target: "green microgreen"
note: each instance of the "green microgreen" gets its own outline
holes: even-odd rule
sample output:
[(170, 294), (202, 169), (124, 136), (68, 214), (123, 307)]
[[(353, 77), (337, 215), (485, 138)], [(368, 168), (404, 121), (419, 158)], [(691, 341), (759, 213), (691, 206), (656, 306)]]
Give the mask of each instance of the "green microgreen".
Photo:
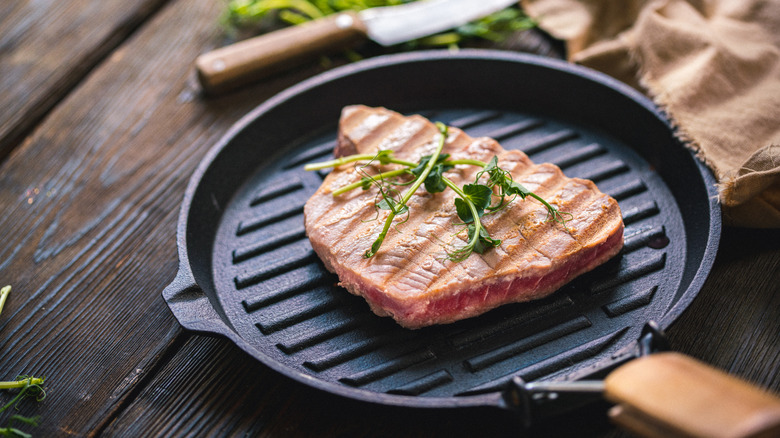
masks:
[[(374, 7), (392, 6), (421, 0), (229, 0), (220, 19), (224, 31), (234, 36), (259, 34), (274, 30), (280, 27), (297, 25), (343, 11), (359, 11)], [(525, 14), (519, 5), (513, 5), (503, 10), (495, 12), (479, 19), (444, 32), (410, 41), (399, 46), (401, 49), (410, 50), (421, 47), (457, 47), (466, 43), (481, 41), (499, 42), (505, 40), (513, 33), (533, 28), (538, 24)]]
[(484, 212), (490, 205), (493, 192), (490, 187), (480, 184), (465, 184), (461, 192), (455, 191), (461, 196), (453, 201), (454, 202), (458, 216), (465, 223), (471, 223), (483, 216)]
[[(12, 407), (16, 408), (22, 400), (29, 397), (33, 397), (38, 401), (42, 401), (46, 395), (45, 391), (42, 386), (46, 379), (31, 376), (21, 375), (10, 381), (0, 381), (0, 390), (14, 390), (18, 389), (19, 391), (11, 400), (0, 408), (0, 414)], [(38, 426), (39, 421), (39, 417), (27, 417), (16, 414), (9, 417), (6, 427), (0, 427), (0, 436), (19, 437), (28, 438), (32, 436), (15, 427), (14, 423), (21, 423), (34, 427)], [(11, 285), (0, 288), (0, 313), (11, 290)]]
[[(500, 167), (496, 155), (488, 162), (470, 159), (450, 159), (450, 155), (441, 153), (449, 132), (445, 124), (437, 123), (440, 135), (434, 154), (424, 156), (416, 163), (397, 159), (390, 150), (382, 150), (374, 154), (357, 154), (319, 163), (307, 164), (303, 169), (316, 170), (361, 161), (368, 161), (357, 170), (364, 176), (358, 181), (332, 191), (334, 197), (358, 188), (367, 190), (373, 186), (378, 188), (374, 205), (376, 209), (389, 211), (383, 227), (370, 249), (365, 252), (364, 257), (369, 258), (376, 254), (383, 242), (396, 216), (410, 213), (408, 202), (422, 184), (429, 193), (434, 194), (450, 188), (457, 196), (454, 200), (456, 212), (467, 233), (467, 242), (464, 246), (446, 251), (448, 259), (455, 261), (466, 260), (474, 251), (480, 254), (501, 244), (501, 240), (492, 238), (480, 219), (484, 216), (506, 207), (517, 197), (524, 199), (529, 196), (539, 201), (547, 208), (548, 219), (564, 225), (573, 215), (561, 211), (513, 179), (510, 172)], [(473, 182), (460, 187), (443, 174), (457, 165), (471, 165), (481, 167)], [(364, 169), (372, 163), (400, 165), (404, 167), (371, 175)], [(411, 186), (402, 196), (393, 186), (407, 186)], [(410, 176), (414, 179), (399, 182), (398, 178)]]
[(362, 161), (377, 162), (381, 165), (394, 164), (398, 164), (411, 167), (417, 166), (417, 163), (413, 163), (403, 160), (396, 159), (393, 155), (391, 150), (382, 150), (375, 154), (355, 154), (324, 162), (308, 164), (304, 166), (304, 170), (310, 171), (336, 167), (354, 162)]
[(516, 197), (523, 199), (529, 196), (537, 200), (547, 208), (548, 221), (553, 221), (565, 225), (565, 222), (573, 217), (570, 213), (560, 211), (545, 200), (522, 185), (514, 180), (510, 172), (498, 166), (498, 160), (495, 155), (489, 162), (484, 164), (483, 169), (475, 175), (477, 182), (483, 175), (487, 175), (487, 186), (494, 190), (497, 188), (499, 201), (495, 204), (488, 207), (488, 210), (495, 211), (502, 209), (507, 205)]
[[(15, 380), (0, 382), (0, 390), (19, 389), (19, 391), (14, 398), (0, 408), (0, 414), (12, 407), (16, 408), (22, 400), (29, 397), (33, 397), (37, 401), (42, 401), (46, 395), (45, 391), (42, 386), (46, 378), (40, 378), (22, 375), (24, 376), (17, 376)], [(31, 426), (37, 426), (39, 421), (39, 417), (26, 417), (18, 414), (10, 416), (7, 427), (0, 427), (0, 436), (23, 437), (29, 437), (32, 436), (15, 427), (14, 423), (22, 423)]]
[[(444, 161), (449, 158), (449, 154), (440, 154), (431, 168), (424, 182), (425, 188), (429, 193), (438, 193), (444, 191), (447, 187), (442, 180), (444, 172), (451, 169), (453, 166), (445, 163)], [(432, 158), (432, 155), (427, 155), (422, 157), (421, 158), (419, 164), (409, 171), (418, 178), (428, 166)], [(446, 136), (446, 133), (441, 134)]]
[(12, 288), (10, 285), (8, 285), (3, 287), (0, 290), (0, 314), (1, 314), (7, 298)]
[(484, 185), (474, 184), (467, 184), (461, 189), (445, 176), (444, 181), (459, 197), (454, 200), (458, 216), (467, 226), (467, 245), (456, 249), (447, 251), (447, 256), (449, 260), (457, 262), (464, 260), (474, 252), (482, 254), (486, 250), (500, 245), (502, 240), (492, 239), (480, 220), (484, 213), (485, 208), (490, 205), (492, 190)]
[[(411, 197), (424, 182), (437, 162), (444, 145), (448, 131), (447, 126), (438, 122), (436, 125), (440, 132), (439, 139), (434, 153), (429, 158), (421, 173), (416, 176), (411, 186), (406, 192), (398, 203), (394, 204), (389, 202), (386, 204), (391, 208), (382, 230), (370, 249), (365, 252), (364, 257), (369, 258), (376, 254), (384, 240), (391, 225), (398, 211), (408, 212), (407, 203)], [(416, 168), (417, 164), (413, 163), (410, 167), (414, 166)], [(383, 201), (387, 201), (387, 196)]]
[(365, 176), (356, 182), (342, 187), (332, 192), (333, 196), (337, 196), (357, 188), (361, 188), (364, 190), (368, 190), (373, 185), (380, 181), (386, 181), (390, 184), (399, 185), (408, 185), (410, 182), (397, 182), (391, 179), (403, 175), (407, 175), (411, 172), (405, 168), (380, 173), (374, 176)]

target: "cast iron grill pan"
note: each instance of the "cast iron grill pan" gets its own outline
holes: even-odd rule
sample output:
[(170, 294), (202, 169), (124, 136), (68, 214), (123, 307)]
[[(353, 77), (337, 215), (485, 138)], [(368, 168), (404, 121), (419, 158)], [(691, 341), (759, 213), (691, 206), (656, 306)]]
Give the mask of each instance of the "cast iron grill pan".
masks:
[[(304, 83), (270, 100), (241, 121), (208, 155), (196, 173), (185, 197), (179, 228), (180, 274), (164, 295), (178, 319), (187, 328), (225, 335), (258, 359), (287, 375), (338, 394), (382, 403), (421, 406), (475, 405), (492, 403), (515, 375), (526, 381), (576, 378), (611, 367), (634, 346), (646, 321), (657, 321), (664, 329), (678, 316), (699, 290), (714, 258), (720, 223), (710, 175), (674, 138), (663, 118), (641, 96), (600, 75), (559, 62), (523, 55), (477, 51), (451, 55), (438, 52), (380, 58), (339, 69)], [(341, 107), (354, 103), (381, 106), (457, 126), (472, 136), (490, 136), (509, 149), (521, 149), (534, 161), (558, 164), (567, 176), (590, 179), (619, 202), (626, 227), (624, 248), (618, 256), (541, 301), (508, 305), (467, 321), (410, 331), (370, 312), (366, 303), (337, 286), (337, 278), (326, 271), (309, 244), (303, 228), (303, 205), (321, 183), (327, 172), (303, 172), (303, 163), (331, 159)]]

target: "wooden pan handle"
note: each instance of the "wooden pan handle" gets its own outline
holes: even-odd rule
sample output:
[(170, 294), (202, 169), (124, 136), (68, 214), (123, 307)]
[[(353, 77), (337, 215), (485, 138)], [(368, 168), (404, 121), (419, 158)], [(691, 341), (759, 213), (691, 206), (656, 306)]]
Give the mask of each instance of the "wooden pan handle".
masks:
[(198, 77), (204, 91), (209, 94), (217, 94), (263, 78), (269, 75), (300, 64), (318, 55), (349, 47), (367, 38), (367, 29), (355, 12), (344, 12), (242, 41), (207, 53), (198, 57), (195, 62)]
[(657, 353), (631, 361), (611, 373), (605, 380), (605, 398), (617, 404), (610, 412), (611, 419), (620, 426), (640, 435), (651, 437), (780, 437), (780, 398), (716, 369), (678, 353)]

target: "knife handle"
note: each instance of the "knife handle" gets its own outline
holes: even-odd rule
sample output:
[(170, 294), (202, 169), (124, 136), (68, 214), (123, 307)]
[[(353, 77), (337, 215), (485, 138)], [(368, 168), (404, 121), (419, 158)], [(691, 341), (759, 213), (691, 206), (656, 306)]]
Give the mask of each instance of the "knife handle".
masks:
[(612, 372), (605, 380), (605, 398), (617, 404), (610, 411), (610, 418), (620, 426), (638, 435), (651, 437), (780, 437), (780, 398), (725, 373), (686, 356), (676, 353), (665, 352), (653, 354), (631, 361)]
[(293, 26), (252, 38), (200, 55), (195, 62), (198, 78), (204, 91), (208, 94), (218, 94), (241, 86), (303, 63), (318, 55), (349, 47), (367, 38), (367, 28), (355, 12), (343, 12), (299, 25)]

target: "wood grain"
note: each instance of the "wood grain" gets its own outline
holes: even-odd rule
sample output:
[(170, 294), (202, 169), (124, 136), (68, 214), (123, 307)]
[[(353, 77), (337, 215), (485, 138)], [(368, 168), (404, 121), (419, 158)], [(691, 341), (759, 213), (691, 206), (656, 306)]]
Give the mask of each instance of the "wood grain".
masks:
[[(159, 375), (154, 376), (124, 413), (111, 424), (107, 431), (117, 435), (162, 434), (187, 435), (193, 431), (184, 426), (195, 420), (206, 425), (208, 431), (226, 430), (235, 435), (304, 437), (373, 436), (448, 437), (514, 437), (519, 435), (519, 421), (493, 410), (433, 411), (391, 408), (350, 401), (303, 386), (262, 366), (225, 340), (193, 335), (184, 348), (174, 354)], [(762, 272), (780, 272), (780, 249), (771, 246), (772, 237), (780, 237), (780, 232), (726, 228), (723, 243), (710, 278), (689, 309), (668, 332), (674, 349), (706, 360), (721, 369), (775, 392), (780, 392), (777, 369), (780, 343), (777, 338), (779, 317), (777, 283), (772, 284)], [(632, 435), (608, 425), (605, 406), (592, 406), (558, 421), (554, 420), (536, 426), (528, 436), (572, 436), (627, 437)], [(171, 421), (185, 428), (178, 431), (169, 430), (170, 424), (159, 417), (171, 415)], [(750, 291), (748, 295), (721, 292), (734, 290), (734, 282)], [(743, 360), (732, 361), (735, 351), (747, 356)], [(220, 388), (218, 395), (204, 392), (211, 386)], [(232, 376), (233, 380), (224, 381), (224, 376)], [(178, 410), (173, 406), (189, 406)], [(256, 420), (247, 424), (247, 417)]]
[[(33, 430), (36, 436), (248, 435), (253, 436), (517, 436), (517, 421), (493, 411), (433, 411), (383, 407), (346, 400), (305, 386), (274, 373), (225, 340), (182, 333), (159, 295), (176, 273), (175, 231), (177, 215), (186, 183), (205, 152), (248, 110), (281, 90), (324, 69), (312, 64), (215, 100), (200, 97), (192, 66), (194, 58), (221, 44), (222, 37), (215, 23), (223, 4), (216, 0), (113, 0), (102, 2), (0, 2), (0, 129), (0, 157), (15, 149), (0, 166), (0, 283), (15, 286), (0, 319), (0, 379), (26, 373), (48, 376), (46, 401), (21, 404), (19, 414), (43, 416), (41, 426)], [(779, 295), (780, 233), (728, 229), (713, 272), (701, 293), (670, 331), (673, 347), (774, 391), (780, 390)], [(538, 428), (538, 435), (624, 436), (606, 422), (604, 412), (586, 412)], [(534, 51), (555, 52), (531, 36)]]
[[(520, 436), (519, 421), (506, 413), (493, 409), (433, 410), (380, 406), (355, 401), (328, 394), (295, 382), (272, 371), (222, 339), (193, 336), (176, 355), (144, 389), (130, 406), (104, 431), (111, 436), (195, 436), (312, 437), (467, 437)], [(593, 417), (574, 416), (567, 419), (567, 424), (550, 429), (535, 429), (536, 433), (549, 436), (587, 436), (611, 430), (605, 418), (593, 422)]]
[(86, 74), (108, 55), (167, 0), (104, 0), (40, 1), (4, 0), (0, 6), (0, 109), (0, 161), (8, 155), (46, 114), (84, 78)]
[(180, 330), (161, 298), (161, 291), (174, 276), (178, 265), (175, 244), (176, 216), (187, 180), (204, 153), (239, 117), (271, 95), (317, 71), (292, 74), (225, 100), (199, 100), (192, 64), (197, 55), (217, 42), (220, 34), (214, 23), (222, 4), (209, 0), (173, 2), (94, 70), (82, 84), (53, 110), (30, 138), (0, 167), (0, 228), (4, 240), (0, 250), (0, 282), (14, 285), (0, 320), (0, 370), (10, 379), (20, 372), (47, 376), (48, 397), (43, 404), (25, 403), (20, 413), (44, 415), (43, 423), (35, 432), (42, 435), (83, 435), (99, 429), (171, 345)]
[(741, 229), (728, 227), (724, 230), (714, 269), (697, 297), (683, 315), (670, 329), (669, 334), (673, 349), (681, 351), (723, 370), (780, 394), (780, 310), (780, 230)]

